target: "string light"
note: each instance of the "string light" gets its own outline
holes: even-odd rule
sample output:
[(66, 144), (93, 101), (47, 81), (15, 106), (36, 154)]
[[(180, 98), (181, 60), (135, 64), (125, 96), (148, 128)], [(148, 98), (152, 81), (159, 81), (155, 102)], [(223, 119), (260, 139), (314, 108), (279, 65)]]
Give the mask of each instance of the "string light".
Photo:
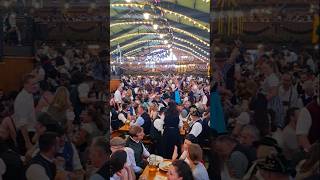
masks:
[(150, 19), (150, 13), (144, 12), (146, 13), (143, 13), (144, 20), (145, 19), (147, 20)]
[[(120, 39), (129, 37), (133, 36), (146, 35), (155, 35), (158, 33), (141, 33), (137, 32), (137, 33), (126, 34), (115, 38), (110, 40), (112, 42), (113, 42)], [(191, 42), (187, 40), (181, 38), (175, 37), (172, 38), (183, 42), (184, 42), (197, 49), (204, 53), (204, 54), (209, 55), (209, 51), (208, 53), (206, 50), (204, 50), (198, 46)], [(161, 33), (160, 35), (162, 35)]]
[[(172, 30), (176, 31), (176, 32), (184, 34), (191, 37), (205, 45), (209, 47), (210, 47), (210, 44), (207, 42), (203, 40), (197, 36), (187, 31), (174, 27), (172, 27)], [(120, 26), (127, 25), (136, 25), (140, 24), (151, 25), (154, 23), (151, 21), (133, 21), (129, 22), (125, 22), (115, 23), (110, 24), (110, 27)]]
[[(124, 49), (132, 45), (139, 44), (147, 42), (156, 42), (160, 43), (162, 41), (158, 40), (142, 40), (140, 41), (136, 41), (128, 44), (122, 47), (122, 49)], [(187, 46), (177, 43), (174, 42), (174, 44), (175, 44), (190, 50), (191, 51), (197, 54), (202, 57), (206, 57), (204, 56), (193, 49)], [(206, 55), (209, 55), (210, 53), (198, 47), (197, 49), (198, 49), (203, 53)], [(168, 44), (168, 40), (164, 40), (164, 44), (166, 45)], [(118, 50), (115, 50), (111, 52), (111, 54), (117, 51)], [(172, 46), (170, 45), (166, 46), (169, 48)], [(191, 43), (190, 41), (189, 43)], [(194, 47), (196, 47), (195, 45)]]
[[(148, 42), (154, 42), (161, 43), (161, 41), (159, 40), (143, 40), (139, 41), (136, 41), (128, 44), (122, 47), (122, 49), (124, 49), (128, 47), (133, 45), (140, 44)], [(172, 43), (175, 45), (180, 46), (187, 49), (197, 55), (203, 58), (204, 59), (208, 59), (208, 58), (198, 52), (193, 49), (182, 44), (181, 44), (174, 42)], [(118, 49), (116, 49), (110, 52), (112, 53), (109, 54), (112, 54), (118, 51)]]
[(201, 39), (195, 35), (187, 31), (174, 27), (172, 27), (173, 30), (187, 35), (199, 41), (209, 47), (211, 45), (205, 41)]
[(123, 35), (110, 40), (110, 42), (117, 41), (117, 40), (133, 36), (144, 35), (153, 35), (158, 33), (142, 33), (138, 32), (136, 33), (132, 33)]
[[(182, 18), (186, 20), (187, 20), (195, 25), (195, 26), (207, 31), (207, 32), (211, 32), (210, 31), (209, 23), (205, 23), (203, 22), (201, 23), (198, 21), (185, 15), (172, 11), (161, 7), (158, 7), (159, 9), (168, 14), (173, 15), (177, 17)], [(112, 6), (110, 7), (130, 7), (128, 8), (135, 7), (143, 9), (144, 5), (135, 3), (115, 3), (110, 5)]]
[(192, 46), (201, 51), (207, 55), (209, 55), (209, 51), (208, 53), (206, 50), (204, 50), (198, 46), (191, 42), (187, 40), (180, 38), (176, 37), (172, 37), (175, 39), (186, 43), (190, 45), (191, 46)]
[(159, 25), (157, 24), (153, 24), (153, 29), (156, 30), (157, 30)]
[(191, 48), (181, 44), (174, 42), (172, 43), (178, 46), (180, 46), (187, 49), (201, 57), (205, 59), (209, 59)]
[[(135, 41), (131, 43), (127, 44), (120, 48), (124, 49), (130, 46), (137, 44), (139, 44), (147, 42), (156, 42), (160, 43), (162, 41), (158, 40), (142, 40), (138, 41)], [(117, 49), (114, 50), (109, 53), (112, 54), (117, 51), (119, 50)]]

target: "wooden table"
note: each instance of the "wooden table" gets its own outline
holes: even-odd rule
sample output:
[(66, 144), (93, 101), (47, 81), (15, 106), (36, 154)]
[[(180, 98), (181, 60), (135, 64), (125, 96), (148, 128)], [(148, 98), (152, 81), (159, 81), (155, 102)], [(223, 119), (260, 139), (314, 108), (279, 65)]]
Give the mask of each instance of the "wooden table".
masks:
[(154, 180), (156, 176), (157, 177), (158, 177), (162, 179), (167, 179), (167, 177), (166, 172), (163, 171), (158, 168), (157, 167), (157, 171), (149, 171), (149, 164), (144, 170), (139, 179), (144, 180)]

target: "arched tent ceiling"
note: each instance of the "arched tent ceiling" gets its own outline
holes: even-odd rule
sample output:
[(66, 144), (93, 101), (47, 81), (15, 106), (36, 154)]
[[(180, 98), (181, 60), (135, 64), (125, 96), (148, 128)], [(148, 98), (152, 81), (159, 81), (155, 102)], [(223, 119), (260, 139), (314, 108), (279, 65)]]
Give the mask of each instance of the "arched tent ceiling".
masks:
[[(163, 12), (163, 18), (167, 19), (168, 24), (159, 27), (159, 29), (164, 28), (168, 28), (170, 25), (173, 36), (171, 40), (174, 47), (191, 53), (194, 55), (199, 57), (199, 59), (208, 61), (209, 57), (209, 11), (210, 3), (205, 0), (162, 0), (157, 7)], [(133, 55), (140, 52), (149, 47), (157, 45), (164, 45), (164, 39), (159, 38), (160, 34), (158, 30), (154, 30), (153, 24), (158, 21), (156, 18), (145, 20), (142, 14), (145, 12), (144, 5), (149, 1), (133, 0), (129, 3), (124, 0), (111, 0), (110, 10), (111, 24), (110, 22), (111, 53), (117, 52), (118, 44), (120, 47), (123, 55)]]

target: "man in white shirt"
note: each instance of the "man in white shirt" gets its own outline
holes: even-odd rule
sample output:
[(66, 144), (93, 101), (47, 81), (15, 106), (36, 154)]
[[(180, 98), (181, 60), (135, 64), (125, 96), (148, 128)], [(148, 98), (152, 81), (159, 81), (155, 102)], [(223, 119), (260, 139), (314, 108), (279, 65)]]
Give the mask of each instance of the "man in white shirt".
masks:
[(114, 97), (115, 102), (119, 105), (120, 104), (122, 103), (122, 92), (121, 94), (122, 90), (122, 86), (119, 86), (115, 92)]
[(37, 91), (38, 87), (38, 82), (36, 82), (36, 77), (33, 75), (29, 74), (24, 77), (23, 82), (23, 88), (17, 96), (14, 103), (14, 114), (15, 124), (19, 132), (18, 135), (18, 143), (22, 154), (23, 154), (29, 149), (32, 147), (31, 139), (34, 134), (35, 130), (34, 128), (36, 124), (35, 112), (33, 94)]
[(165, 109), (164, 107), (160, 109), (159, 113), (158, 117), (159, 116), (158, 118), (154, 120), (153, 124), (155, 128), (156, 129), (163, 134), (164, 129), (163, 124), (164, 126), (164, 120), (165, 116), (164, 113)]

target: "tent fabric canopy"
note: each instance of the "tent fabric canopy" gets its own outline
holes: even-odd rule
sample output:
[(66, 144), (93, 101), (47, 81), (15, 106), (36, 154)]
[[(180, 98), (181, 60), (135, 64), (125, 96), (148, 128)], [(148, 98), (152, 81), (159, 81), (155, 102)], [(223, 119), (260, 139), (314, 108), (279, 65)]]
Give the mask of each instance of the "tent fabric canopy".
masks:
[[(162, 24), (159, 22), (159, 28), (163, 29), (170, 28), (172, 29), (173, 38), (169, 41), (172, 41), (172, 46), (191, 52), (195, 55), (200, 55), (200, 57), (209, 58), (209, 30), (210, 32), (209, 19), (210, 3), (203, 0), (162, 0), (157, 7), (161, 10), (163, 14), (162, 18), (166, 19), (167, 24)], [(110, 25), (110, 40), (111, 54), (117, 51), (118, 44), (119, 44), (124, 54), (135, 49), (140, 48), (142, 53), (143, 49), (141, 46), (146, 48), (152, 45), (162, 45), (164, 41), (152, 41), (155, 40), (159, 40), (159, 31), (157, 31), (153, 28), (153, 24), (158, 24), (159, 18), (144, 19), (143, 13), (147, 11), (145, 8), (146, 1), (132, 1), (128, 3), (124, 0), (111, 0), (110, 11), (110, 16), (111, 20)], [(138, 41), (143, 42), (144, 43), (133, 43)], [(139, 50), (134, 51), (139, 53)]]

